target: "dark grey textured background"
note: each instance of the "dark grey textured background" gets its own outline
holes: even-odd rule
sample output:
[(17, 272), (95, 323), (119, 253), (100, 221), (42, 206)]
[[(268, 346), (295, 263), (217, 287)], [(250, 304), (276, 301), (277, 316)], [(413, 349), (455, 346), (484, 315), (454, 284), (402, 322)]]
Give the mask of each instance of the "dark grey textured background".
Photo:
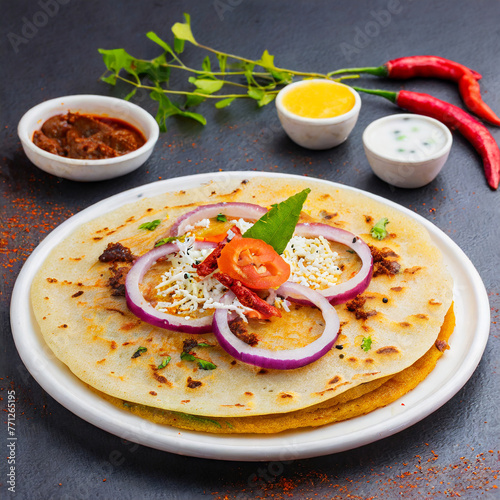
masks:
[[(396, 0), (285, 1), (220, 0), (201, 2), (124, 1), (120, 2), (76, 1), (54, 2), (3, 2), (1, 20), (1, 125), (0, 184), (3, 197), (1, 204), (1, 368), (2, 410), (7, 405), (6, 390), (17, 391), (17, 494), (7, 491), (5, 458), (0, 460), (2, 498), (57, 499), (339, 498), (500, 498), (499, 463), (500, 433), (498, 360), (500, 356), (498, 317), (500, 282), (499, 236), (500, 194), (488, 189), (477, 154), (457, 135), (446, 168), (432, 184), (417, 190), (395, 190), (372, 175), (362, 150), (361, 134), (371, 120), (397, 111), (390, 103), (365, 95), (359, 123), (347, 143), (327, 152), (309, 152), (292, 144), (280, 129), (273, 105), (257, 111), (250, 103), (234, 103), (230, 108), (216, 113), (209, 104), (202, 107), (210, 123), (205, 127), (180, 119), (170, 122), (169, 133), (162, 135), (148, 164), (123, 178), (99, 183), (81, 184), (55, 178), (36, 169), (23, 155), (16, 133), (17, 122), (26, 110), (43, 100), (68, 94), (89, 93), (124, 96), (126, 89), (114, 89), (97, 80), (104, 70), (97, 48), (123, 48), (147, 59), (158, 54), (157, 47), (144, 37), (150, 29), (170, 39), (170, 26), (190, 11), (195, 36), (206, 45), (256, 59), (267, 47), (279, 66), (321, 72), (348, 66), (378, 65), (390, 59), (411, 54), (436, 54), (467, 64), (483, 74), (481, 84), (486, 101), (500, 113), (500, 3), (496, 1), (400, 1)], [(228, 463), (177, 456), (125, 442), (82, 421), (47, 395), (26, 371), (17, 354), (10, 332), (8, 306), (14, 281), (26, 257), (47, 232), (74, 213), (105, 197), (158, 179), (221, 169), (277, 171), (323, 178), (364, 189), (397, 202), (434, 222), (464, 250), (480, 272), (489, 294), (493, 326), (484, 357), (470, 381), (451, 401), (421, 422), (393, 437), (344, 453), (289, 463)], [(455, 84), (435, 80), (389, 81), (366, 77), (358, 83), (366, 86), (423, 91), (461, 106)], [(200, 65), (204, 54), (189, 46), (183, 58), (193, 66)], [(6, 424), (2, 423), (0, 442), (2, 458), (8, 454)], [(145, 95), (134, 100), (153, 113), (154, 107)], [(27, 42), (14, 46), (8, 34), (24, 35)], [(490, 126), (493, 135), (500, 141), (500, 130)], [(51, 6), (51, 15), (43, 15), (43, 5)], [(390, 18), (381, 12), (393, 8)], [(31, 21), (39, 25), (26, 32)]]

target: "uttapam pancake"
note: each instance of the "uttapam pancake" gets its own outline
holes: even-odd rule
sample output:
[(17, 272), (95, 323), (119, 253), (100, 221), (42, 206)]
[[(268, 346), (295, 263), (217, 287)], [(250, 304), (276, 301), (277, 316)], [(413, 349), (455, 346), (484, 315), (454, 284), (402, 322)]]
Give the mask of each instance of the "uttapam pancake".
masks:
[[(304, 367), (291, 370), (263, 369), (235, 360), (220, 347), (212, 333), (195, 336), (158, 328), (140, 320), (129, 311), (123, 297), (112, 296), (109, 285), (110, 265), (97, 260), (109, 243), (120, 242), (138, 256), (145, 254), (178, 217), (200, 204), (200, 189), (169, 193), (128, 204), (83, 225), (56, 247), (41, 267), (32, 285), (32, 306), (44, 338), (57, 357), (81, 380), (107, 395), (136, 404), (203, 417), (242, 417), (288, 413), (319, 404), (363, 384), (401, 372), (412, 365), (430, 349), (436, 340), (452, 300), (452, 282), (441, 255), (422, 226), (401, 212), (361, 194), (305, 179), (301, 180), (252, 178), (246, 182), (230, 181), (220, 188), (215, 183), (202, 191), (209, 194), (209, 202), (246, 202), (268, 207), (308, 187), (312, 189), (303, 208), (303, 219), (310, 222), (320, 222), (350, 231), (378, 250), (391, 273), (380, 263), (369, 286), (355, 304), (335, 306), (342, 326), (335, 346), (320, 359)], [(315, 339), (321, 326), (321, 314), (314, 308), (292, 306), (288, 314), (257, 325), (256, 329), (265, 347), (279, 349), (302, 346)], [(192, 337), (211, 346), (198, 349), (197, 354), (217, 366), (215, 370), (203, 370), (194, 362), (180, 360), (184, 342)], [(389, 218), (389, 235), (381, 241), (371, 238), (370, 231), (376, 220)], [(345, 265), (338, 282), (349, 279), (357, 256), (344, 251)], [(162, 223), (153, 231), (139, 229), (142, 223), (159, 219)], [(157, 369), (168, 356), (172, 359), (163, 369)], [(370, 337), (369, 349), (363, 339)], [(134, 356), (140, 347), (147, 349)]]

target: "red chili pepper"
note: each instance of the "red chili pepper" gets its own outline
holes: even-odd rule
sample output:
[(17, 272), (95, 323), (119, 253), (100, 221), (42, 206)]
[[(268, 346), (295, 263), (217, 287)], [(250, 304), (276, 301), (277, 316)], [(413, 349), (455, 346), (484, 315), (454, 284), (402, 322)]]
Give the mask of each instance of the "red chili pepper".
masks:
[(415, 77), (430, 77), (453, 80), (457, 83), (464, 74), (471, 73), (476, 80), (483, 78), (479, 73), (457, 62), (436, 56), (410, 56), (396, 59), (389, 61), (383, 65), (378, 67), (350, 68), (338, 70), (328, 74), (331, 75), (346, 73), (368, 73), (376, 76), (393, 78), (398, 79), (407, 79)]
[[(197, 269), (197, 274), (202, 277), (206, 277), (217, 269), (218, 265), (217, 260), (220, 256), (224, 247), (225, 247), (229, 240), (227, 234), (223, 241), (219, 242), (212, 252), (199, 264), (192, 266)], [(231, 230), (236, 237), (241, 237), (241, 232), (237, 226), (233, 226)]]
[(486, 103), (482, 100), (479, 83), (477, 81), (470, 73), (462, 75), (459, 81), (459, 90), (462, 97), (467, 108), (483, 119), (495, 125), (500, 126), (500, 119)]
[(440, 121), (453, 130), (458, 130), (471, 144), (482, 158), (486, 178), (490, 187), (497, 190), (500, 180), (500, 150), (495, 140), (486, 127), (476, 119), (458, 107), (429, 95), (402, 90), (398, 92), (365, 89), (353, 86), (355, 90), (384, 97), (405, 110), (434, 118)]
[(257, 294), (246, 287), (239, 281), (232, 278), (226, 274), (217, 272), (213, 275), (220, 283), (231, 290), (236, 296), (242, 305), (253, 309), (254, 311), (248, 313), (247, 316), (252, 318), (261, 319), (266, 319), (274, 316), (281, 317), (281, 313), (278, 309), (261, 298)]

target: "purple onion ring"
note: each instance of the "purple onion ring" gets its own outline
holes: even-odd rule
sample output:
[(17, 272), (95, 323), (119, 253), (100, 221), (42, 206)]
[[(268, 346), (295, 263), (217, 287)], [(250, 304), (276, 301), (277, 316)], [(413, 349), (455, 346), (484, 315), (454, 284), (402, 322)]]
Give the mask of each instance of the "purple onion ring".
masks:
[[(228, 319), (230, 315), (227, 310), (217, 309), (213, 318), (213, 331), (221, 347), (234, 358), (243, 362), (264, 368), (284, 370), (299, 368), (315, 361), (327, 353), (332, 347), (337, 338), (340, 326), (338, 316), (333, 306), (318, 292), (297, 283), (286, 282), (277, 290), (277, 294), (287, 299), (304, 299), (321, 310), (326, 325), (320, 338), (301, 348), (285, 350), (274, 350), (252, 347), (241, 340), (230, 331)], [(229, 291), (221, 300), (228, 303), (234, 299), (234, 294)]]

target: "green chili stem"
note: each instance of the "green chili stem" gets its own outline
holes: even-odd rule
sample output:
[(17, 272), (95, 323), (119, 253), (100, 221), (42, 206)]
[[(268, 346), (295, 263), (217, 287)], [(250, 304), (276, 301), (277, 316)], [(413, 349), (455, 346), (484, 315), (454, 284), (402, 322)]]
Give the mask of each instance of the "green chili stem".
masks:
[(388, 70), (386, 66), (380, 66), (378, 67), (373, 67), (351, 68), (340, 69), (329, 73), (327, 76), (330, 76), (345, 73), (365, 73), (370, 74), (381, 77), (388, 77)]
[(380, 96), (385, 98), (396, 104), (397, 103), (397, 99), (398, 93), (389, 91), (374, 89), (366, 89), (353, 86), (352, 88), (357, 91)]

